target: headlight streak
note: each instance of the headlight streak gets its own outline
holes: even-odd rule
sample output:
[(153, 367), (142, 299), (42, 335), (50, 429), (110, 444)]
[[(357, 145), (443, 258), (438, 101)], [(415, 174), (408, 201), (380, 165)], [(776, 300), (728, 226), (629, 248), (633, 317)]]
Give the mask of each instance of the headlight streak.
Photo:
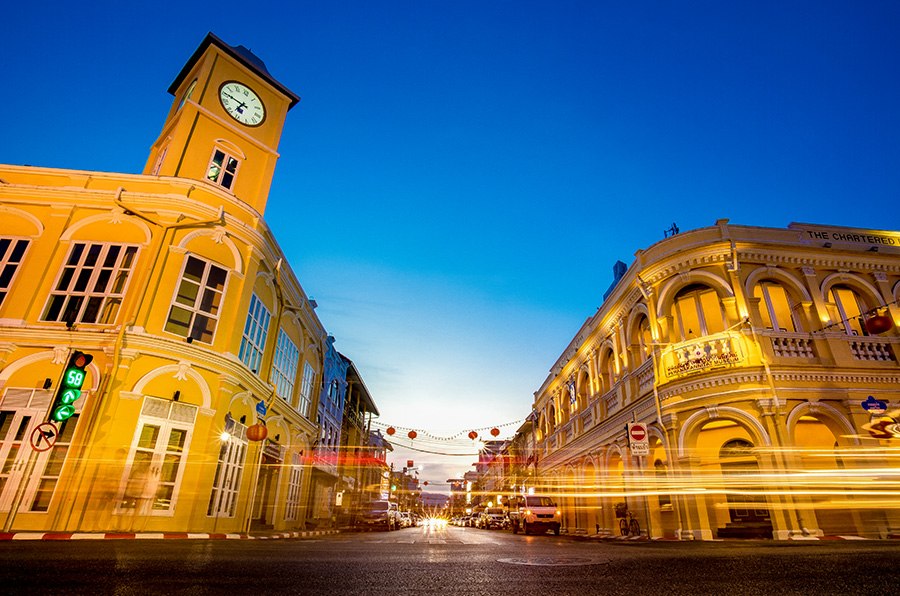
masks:
[[(576, 472), (576, 463), (554, 465), (552, 469), (566, 472), (527, 478), (529, 485), (556, 500), (563, 510), (586, 510), (610, 507), (617, 502), (646, 497), (659, 497), (704, 499), (709, 507), (720, 509), (737, 508), (779, 510), (807, 510), (836, 509), (845, 510), (900, 509), (900, 446), (858, 446), (835, 448), (755, 448), (745, 457), (737, 457), (730, 461), (719, 459), (717, 450), (695, 449), (691, 454), (697, 462), (690, 469), (654, 468), (640, 470), (635, 464), (596, 473), (593, 466), (587, 474)], [(765, 465), (783, 458), (788, 464), (788, 469), (769, 467)], [(554, 453), (554, 461), (558, 458), (566, 453), (564, 448)]]

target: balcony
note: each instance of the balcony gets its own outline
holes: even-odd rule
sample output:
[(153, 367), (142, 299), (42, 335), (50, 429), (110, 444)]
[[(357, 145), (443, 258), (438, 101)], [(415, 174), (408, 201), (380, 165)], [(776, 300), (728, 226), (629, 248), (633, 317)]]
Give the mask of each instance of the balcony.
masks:
[(638, 396), (642, 395), (651, 390), (654, 380), (653, 360), (649, 358), (634, 370), (632, 376), (637, 378), (638, 382)]
[(817, 358), (814, 348), (814, 343), (808, 334), (797, 333), (782, 331), (770, 331), (763, 334), (771, 338), (774, 356), (782, 358)]
[(896, 357), (891, 344), (896, 343), (896, 338), (857, 337), (857, 336), (848, 337), (848, 341), (851, 353), (856, 360), (867, 361), (890, 362), (896, 361)]
[(601, 399), (607, 414), (608, 415), (618, 410), (621, 404), (617, 389), (618, 388), (614, 387), (602, 396)]
[(661, 356), (661, 369), (663, 374), (670, 379), (701, 373), (723, 368), (728, 368), (741, 364), (745, 361), (747, 352), (744, 345), (744, 338), (738, 333), (727, 331), (716, 334), (671, 345)]

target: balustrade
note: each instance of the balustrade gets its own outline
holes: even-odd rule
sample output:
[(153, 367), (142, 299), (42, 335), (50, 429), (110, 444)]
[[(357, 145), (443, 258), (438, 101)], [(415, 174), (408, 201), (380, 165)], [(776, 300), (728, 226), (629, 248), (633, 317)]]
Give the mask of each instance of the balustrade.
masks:
[(612, 413), (618, 409), (620, 405), (620, 402), (618, 398), (618, 393), (615, 387), (604, 394), (601, 398), (604, 404), (607, 415)]
[(863, 338), (853, 337), (849, 339), (850, 350), (853, 356), (858, 360), (871, 361), (896, 361), (889, 339)]
[(770, 334), (774, 355), (778, 357), (788, 357), (815, 358), (814, 343), (810, 337), (797, 334)]

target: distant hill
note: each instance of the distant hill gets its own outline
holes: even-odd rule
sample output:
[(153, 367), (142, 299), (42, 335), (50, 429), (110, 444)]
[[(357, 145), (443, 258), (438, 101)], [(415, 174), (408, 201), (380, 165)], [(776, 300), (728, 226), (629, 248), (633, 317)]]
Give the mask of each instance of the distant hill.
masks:
[(445, 494), (423, 492), (421, 494), (422, 504), (426, 507), (434, 507), (441, 508), (445, 506), (449, 500), (449, 496)]

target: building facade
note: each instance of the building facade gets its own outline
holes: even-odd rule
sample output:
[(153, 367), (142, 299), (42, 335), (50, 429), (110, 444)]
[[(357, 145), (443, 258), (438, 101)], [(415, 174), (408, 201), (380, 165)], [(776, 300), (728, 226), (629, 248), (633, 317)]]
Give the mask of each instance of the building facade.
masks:
[(371, 420), (380, 414), (355, 364), (349, 359), (342, 355), (347, 367), (347, 385), (342, 422), (341, 443), (338, 458), (338, 474), (340, 485), (340, 494), (338, 510), (339, 525), (354, 524), (357, 512), (362, 504), (372, 500), (378, 500), (381, 495), (381, 486), (378, 480), (388, 468), (384, 451), (380, 458), (376, 457), (375, 443), (381, 445), (378, 436), (373, 436), (371, 429)]
[[(640, 523), (642, 535), (688, 539), (761, 536), (785, 539), (835, 535), (887, 537), (900, 531), (900, 513), (896, 508), (900, 471), (896, 456), (900, 377), (899, 361), (900, 233), (795, 223), (783, 229), (738, 226), (721, 219), (715, 226), (673, 235), (638, 253), (630, 267), (620, 269), (617, 281), (598, 311), (583, 324), (534, 397), (538, 490), (557, 494), (569, 532), (618, 534), (623, 505)], [(625, 425), (638, 424), (629, 438)]]
[[(233, 47), (209, 34), (168, 89), (176, 97), (141, 175), (0, 165), (0, 433), (0, 457), (6, 464), (0, 477), (0, 511), (6, 530), (67, 531), (241, 532), (254, 528), (287, 530), (305, 527), (310, 483), (307, 461), (319, 432), (316, 422), (327, 334), (262, 216), (277, 158), (277, 146), (286, 115), (299, 98), (272, 77), (260, 59), (241, 46)], [(92, 356), (74, 413), (42, 444), (39, 427), (58, 389), (63, 367), (76, 349)]]
[(335, 523), (334, 515), (337, 493), (343, 488), (339, 481), (338, 471), (341, 442), (343, 410), (347, 388), (347, 372), (350, 364), (334, 347), (335, 337), (329, 336), (325, 339), (323, 385), (321, 397), (318, 403), (316, 418), (319, 434), (314, 446), (311, 462), (312, 486), (310, 497), (310, 514), (317, 527), (330, 527)]

